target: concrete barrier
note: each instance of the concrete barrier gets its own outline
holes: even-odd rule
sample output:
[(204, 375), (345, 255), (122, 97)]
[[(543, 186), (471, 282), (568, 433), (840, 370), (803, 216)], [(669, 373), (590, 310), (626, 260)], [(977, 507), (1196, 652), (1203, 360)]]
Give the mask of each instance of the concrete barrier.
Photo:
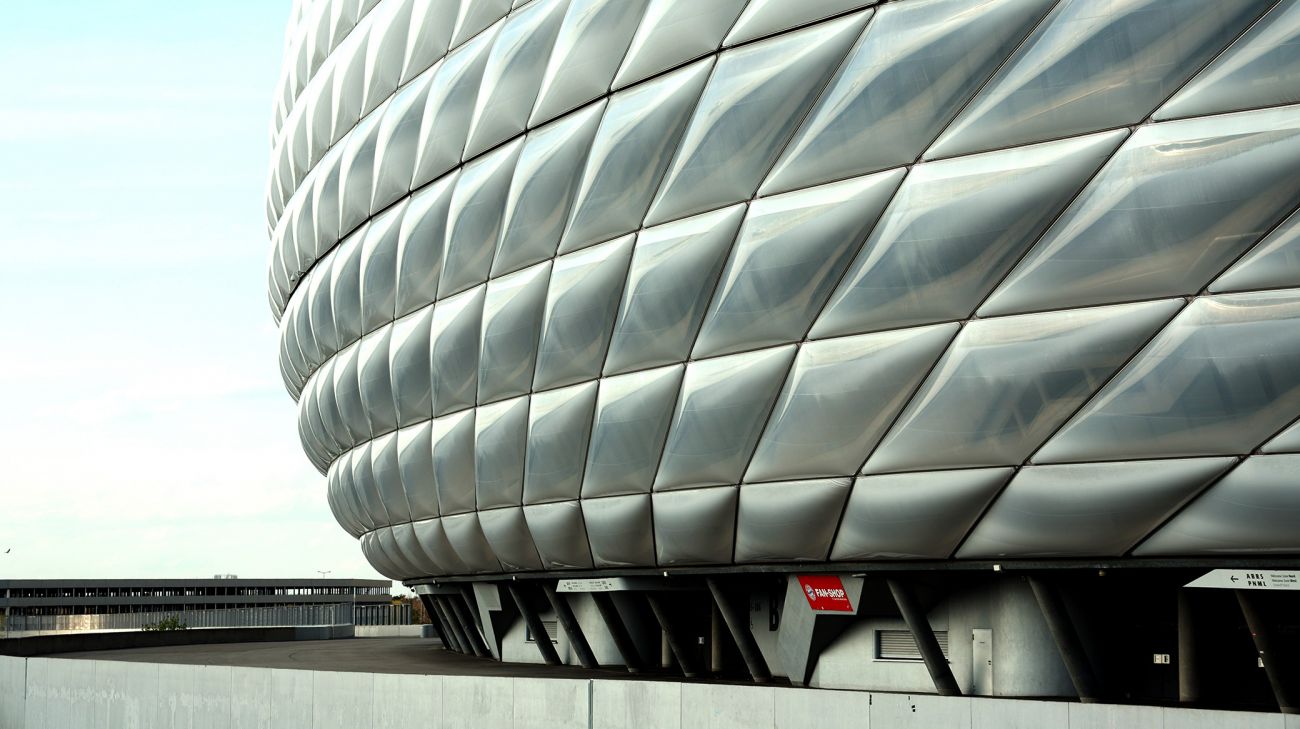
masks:
[(356, 625), (354, 632), (354, 638), (430, 638), (437, 636), (430, 625)]
[(181, 727), (235, 729), (328, 729), (363, 726), (369, 729), (442, 729), (808, 729), (1102, 729), (1162, 727), (1172, 729), (1300, 729), (1300, 717), (1277, 714), (1019, 700), (632, 680), (590, 680), (317, 672), (281, 669), (136, 663), (79, 659), (0, 657), (0, 726), (4, 729), (80, 729), (87, 727), (166, 729)]
[(353, 625), (259, 628), (224, 628), (165, 631), (127, 631), (71, 633), (0, 640), (0, 655), (27, 657), (77, 652), (134, 648), (227, 643), (271, 642), (305, 640), (321, 640), (353, 637)]

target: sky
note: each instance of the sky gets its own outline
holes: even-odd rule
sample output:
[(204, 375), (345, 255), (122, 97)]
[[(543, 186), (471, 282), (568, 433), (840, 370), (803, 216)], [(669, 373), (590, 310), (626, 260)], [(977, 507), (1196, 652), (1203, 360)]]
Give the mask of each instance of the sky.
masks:
[(290, 0), (45, 0), (6, 4), (0, 31), (0, 465), (0, 553), (0, 578), (208, 577), (221, 572), (247, 577), (378, 577), (328, 510), (323, 477), (309, 464), (298, 441), (295, 404), (284, 388), (276, 365), (278, 335), (266, 300), (266, 266), (270, 253), (264, 209), (272, 101), (290, 8)]

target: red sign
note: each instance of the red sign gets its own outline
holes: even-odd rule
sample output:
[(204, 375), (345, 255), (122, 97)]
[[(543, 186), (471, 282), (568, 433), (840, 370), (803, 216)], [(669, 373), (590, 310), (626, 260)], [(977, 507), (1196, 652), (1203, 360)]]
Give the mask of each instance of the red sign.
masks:
[(801, 575), (797, 578), (811, 608), (815, 611), (844, 612), (853, 612), (853, 607), (840, 578), (832, 575)]

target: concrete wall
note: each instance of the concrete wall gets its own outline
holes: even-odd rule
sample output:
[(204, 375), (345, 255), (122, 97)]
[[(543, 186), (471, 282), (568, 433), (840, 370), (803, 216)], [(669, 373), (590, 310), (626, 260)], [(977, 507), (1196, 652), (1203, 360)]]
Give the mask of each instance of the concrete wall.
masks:
[(354, 629), (353, 638), (426, 638), (437, 637), (431, 625), (356, 625)]
[(86, 651), (201, 644), (272, 642), (303, 640), (323, 640), (353, 637), (353, 625), (330, 626), (196, 629), (172, 631), (133, 631), (87, 632), (0, 640), (0, 655), (15, 656), (35, 656)]
[(0, 726), (4, 729), (209, 729), (332, 729), (336, 728), (511, 729), (807, 729), (810, 725), (823, 729), (1147, 729), (1300, 729), (1300, 716), (1016, 700), (649, 681), (585, 680), (315, 672), (279, 669), (155, 664), (71, 659), (0, 657)]

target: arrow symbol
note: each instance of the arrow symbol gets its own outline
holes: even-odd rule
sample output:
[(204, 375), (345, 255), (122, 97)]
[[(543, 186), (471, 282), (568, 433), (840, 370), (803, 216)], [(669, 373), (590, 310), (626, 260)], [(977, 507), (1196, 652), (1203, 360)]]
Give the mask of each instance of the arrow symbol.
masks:
[(1237, 577), (1234, 575), (1235, 576), (1230, 576), (1230, 580), (1235, 583), (1235, 582), (1239, 581)]

